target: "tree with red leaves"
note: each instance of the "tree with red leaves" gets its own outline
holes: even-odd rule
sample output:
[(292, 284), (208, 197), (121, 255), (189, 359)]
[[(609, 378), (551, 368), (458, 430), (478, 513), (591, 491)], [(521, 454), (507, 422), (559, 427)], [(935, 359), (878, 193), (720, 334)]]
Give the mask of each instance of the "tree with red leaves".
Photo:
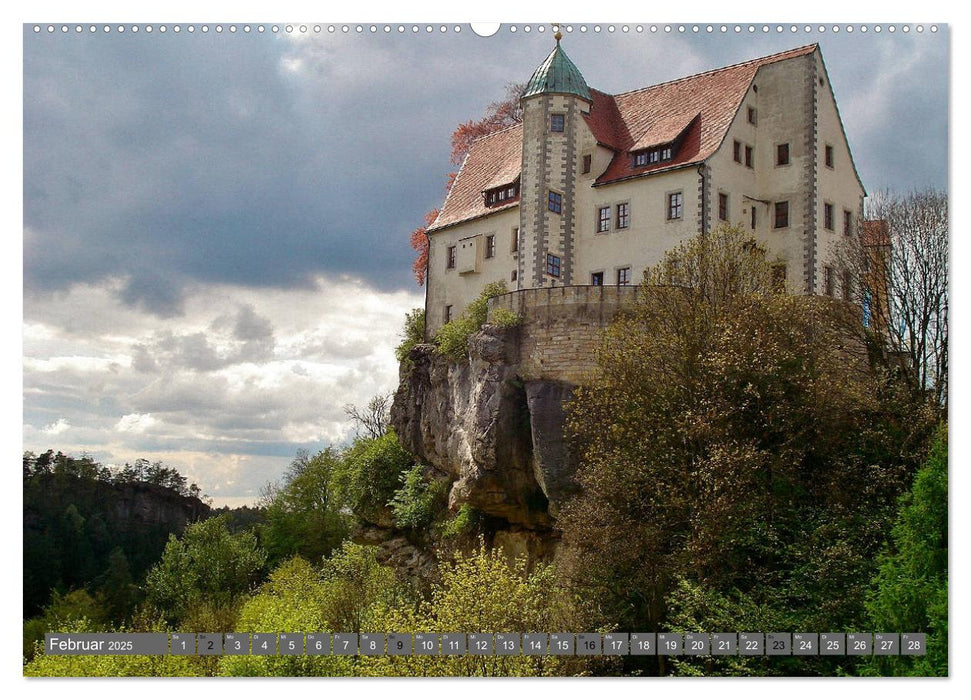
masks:
[[(470, 121), (460, 124), (453, 133), (451, 139), (452, 148), (451, 159), (453, 164), (461, 165), (473, 141), (521, 122), (522, 114), (519, 99), (524, 87), (522, 83), (511, 83), (506, 86), (505, 99), (490, 104), (484, 117), (478, 121)], [(424, 225), (411, 232), (410, 243), (418, 254), (413, 263), (413, 270), (419, 286), (424, 285), (426, 276), (429, 243), (426, 233), (427, 229), (435, 220), (440, 212), (437, 208), (426, 213)], [(452, 172), (447, 176), (446, 193), (450, 190), (457, 176), (458, 172)]]

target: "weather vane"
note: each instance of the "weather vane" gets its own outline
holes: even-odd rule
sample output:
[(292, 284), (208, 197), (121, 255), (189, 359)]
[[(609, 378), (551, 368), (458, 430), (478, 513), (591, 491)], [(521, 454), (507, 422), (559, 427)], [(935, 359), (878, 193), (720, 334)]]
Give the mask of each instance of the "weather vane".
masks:
[(559, 27), (560, 27), (559, 23), (552, 23), (552, 27), (554, 31), (554, 37), (557, 43), (559, 43), (562, 37), (562, 33), (560, 31)]

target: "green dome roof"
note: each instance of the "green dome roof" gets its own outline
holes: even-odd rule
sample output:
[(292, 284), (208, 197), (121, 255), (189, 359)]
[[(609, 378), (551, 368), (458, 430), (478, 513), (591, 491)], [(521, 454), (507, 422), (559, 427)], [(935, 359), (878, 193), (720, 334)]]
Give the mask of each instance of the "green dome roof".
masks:
[(587, 100), (592, 101), (589, 89), (581, 73), (562, 49), (558, 40), (556, 46), (546, 59), (535, 71), (527, 84), (522, 96), (523, 98), (546, 93), (571, 94), (581, 97)]

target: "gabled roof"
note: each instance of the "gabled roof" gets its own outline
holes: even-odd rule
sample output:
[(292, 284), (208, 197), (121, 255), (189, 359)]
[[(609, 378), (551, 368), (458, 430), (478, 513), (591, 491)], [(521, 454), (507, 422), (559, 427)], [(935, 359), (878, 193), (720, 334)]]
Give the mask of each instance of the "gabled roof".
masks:
[[(657, 85), (615, 95), (589, 89), (584, 97), (592, 102), (589, 113), (584, 113), (584, 119), (599, 144), (614, 151), (614, 158), (594, 183), (600, 185), (705, 161), (719, 148), (759, 68), (769, 64), (811, 54), (818, 48), (813, 44)], [(501, 206), (485, 207), (483, 190), (514, 183), (520, 174), (522, 153), (522, 125), (516, 125), (474, 141), (437, 219), (427, 231), (438, 229), (506, 209), (518, 204), (518, 198)], [(681, 142), (674, 159), (634, 169), (630, 153), (677, 140)], [(576, 70), (558, 45), (533, 76), (523, 96), (528, 96), (550, 74), (543, 69), (565, 59)]]
[(520, 176), (522, 153), (522, 124), (517, 124), (474, 141), (449, 191), (438, 217), (428, 228), (427, 232), (507, 209), (518, 204), (519, 199), (508, 200), (502, 205), (486, 206), (483, 191), (514, 183)]
[[(602, 132), (617, 135), (612, 146), (617, 153), (606, 170), (596, 181), (598, 185), (673, 167), (699, 163), (710, 157), (720, 146), (759, 68), (765, 65), (813, 53), (818, 46), (814, 44), (665, 83), (613, 96), (603, 95), (601, 102), (613, 100), (613, 108), (605, 109), (603, 116), (593, 119), (597, 99), (586, 122), (600, 141)], [(631, 152), (672, 141), (680, 135), (683, 140), (675, 159), (643, 168), (633, 168)]]

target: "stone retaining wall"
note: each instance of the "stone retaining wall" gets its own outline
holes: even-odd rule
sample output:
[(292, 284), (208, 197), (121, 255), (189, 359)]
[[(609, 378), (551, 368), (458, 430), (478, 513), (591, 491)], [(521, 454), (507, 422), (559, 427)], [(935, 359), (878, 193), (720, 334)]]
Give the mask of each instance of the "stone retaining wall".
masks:
[(617, 313), (637, 297), (640, 286), (561, 286), (519, 290), (488, 300), (490, 320), (495, 309), (506, 309), (519, 315), (524, 320), (520, 331), (519, 358), (508, 358), (509, 362), (520, 364), (520, 375), (525, 379), (545, 379), (580, 384), (596, 369), (597, 352), (602, 331), (613, 319)]

